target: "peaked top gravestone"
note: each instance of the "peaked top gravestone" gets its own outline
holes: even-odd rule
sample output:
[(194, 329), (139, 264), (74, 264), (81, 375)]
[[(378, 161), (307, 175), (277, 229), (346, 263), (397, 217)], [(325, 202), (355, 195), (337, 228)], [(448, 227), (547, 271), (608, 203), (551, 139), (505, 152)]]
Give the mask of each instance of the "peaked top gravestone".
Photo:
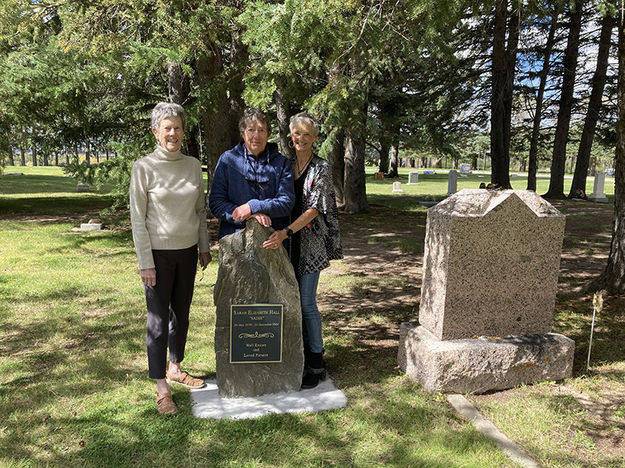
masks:
[(424, 258), (422, 292), (418, 322), (441, 340), (468, 338), (475, 336), (498, 336), (548, 333), (551, 329), (565, 219), (560, 212), (534, 192), (518, 190), (495, 191), (465, 188), (428, 210)]
[[(250, 217), (245, 229), (220, 239), (219, 270), (214, 292), (216, 312), (215, 347), (217, 383), (221, 397), (251, 397), (266, 394), (296, 391), (300, 389), (303, 370), (303, 350), (301, 308), (298, 284), (291, 264), (284, 248), (273, 250), (264, 249), (262, 245), (272, 231)], [(273, 315), (268, 323), (262, 314), (254, 312), (247, 317), (239, 311), (246, 305), (251, 305), (274, 314), (276, 309), (281, 309), (281, 316)], [(241, 333), (231, 333), (235, 325), (240, 327)], [(270, 347), (274, 349), (269, 356), (262, 357)], [(254, 354), (259, 355), (260, 359), (246, 358)], [(232, 362), (235, 354), (242, 357)], [(233, 349), (234, 345), (242, 349)]]

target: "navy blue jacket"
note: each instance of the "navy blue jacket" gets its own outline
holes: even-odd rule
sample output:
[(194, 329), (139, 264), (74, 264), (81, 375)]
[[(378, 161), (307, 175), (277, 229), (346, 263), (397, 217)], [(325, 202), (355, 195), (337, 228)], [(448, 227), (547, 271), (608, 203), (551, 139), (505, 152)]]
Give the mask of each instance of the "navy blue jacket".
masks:
[(291, 162), (279, 152), (276, 143), (268, 143), (264, 152), (257, 157), (248, 154), (243, 141), (232, 149), (222, 154), (217, 164), (209, 197), (209, 206), (212, 214), (220, 220), (219, 238), (237, 231), (245, 227), (245, 223), (237, 222), (232, 219), (232, 213), (238, 206), (248, 203), (252, 213), (263, 213), (271, 217), (273, 229), (282, 229), (289, 224), (289, 217), (295, 201)]

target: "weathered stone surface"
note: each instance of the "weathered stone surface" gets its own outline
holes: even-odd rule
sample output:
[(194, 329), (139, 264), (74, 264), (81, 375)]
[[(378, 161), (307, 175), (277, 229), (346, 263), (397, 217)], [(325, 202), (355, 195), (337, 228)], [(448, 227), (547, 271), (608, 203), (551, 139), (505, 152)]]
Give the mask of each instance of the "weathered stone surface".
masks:
[(551, 205), (533, 192), (518, 190), (492, 191), (480, 189), (464, 189), (429, 209), (427, 219), (422, 288), (419, 322), (441, 340), (469, 338), (475, 336), (547, 334), (551, 329), (565, 219), (563, 215)]
[[(249, 219), (244, 230), (222, 238), (220, 242), (219, 272), (214, 291), (214, 300), (216, 307), (215, 343), (217, 383), (221, 397), (249, 397), (273, 393), (296, 391), (300, 389), (303, 370), (303, 351), (301, 310), (298, 284), (285, 249), (267, 250), (261, 246), (272, 231), (262, 226), (254, 219)], [(245, 363), (229, 364), (230, 308), (232, 304), (283, 304), (283, 350), (281, 363)]]
[(521, 336), (512, 336), (495, 339), (486, 338), (472, 339), (440, 340), (423, 327), (414, 322), (401, 323), (398, 361), (401, 369), (413, 379), (419, 381), (427, 390), (451, 393), (481, 393), (491, 390), (502, 390), (522, 384), (548, 380), (559, 380), (570, 376), (572, 372), (574, 341), (562, 335), (553, 333)]

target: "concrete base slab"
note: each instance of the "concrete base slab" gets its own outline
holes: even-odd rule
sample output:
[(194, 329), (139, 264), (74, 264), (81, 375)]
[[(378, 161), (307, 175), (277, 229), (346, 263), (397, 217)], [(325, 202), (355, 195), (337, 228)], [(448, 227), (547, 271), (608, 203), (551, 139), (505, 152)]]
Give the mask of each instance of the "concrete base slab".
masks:
[(596, 202), (605, 203), (609, 202), (609, 199), (603, 194), (592, 194), (588, 196), (588, 200), (591, 201)]
[(572, 375), (574, 341), (560, 334), (553, 333), (495, 338), (484, 337), (473, 339), (440, 340), (422, 326), (415, 322), (406, 322), (401, 324), (398, 358), (399, 367), (414, 380), (418, 381), (428, 390), (449, 393), (482, 393), (492, 390), (502, 390), (522, 384), (551, 380), (560, 380)]
[(314, 388), (296, 392), (269, 394), (256, 397), (228, 398), (220, 398), (216, 380), (206, 380), (206, 388), (190, 390), (192, 403), (192, 414), (197, 417), (209, 419), (250, 419), (274, 413), (295, 413), (307, 411), (314, 412), (345, 407), (347, 403), (345, 395), (335, 387), (331, 379), (327, 378)]

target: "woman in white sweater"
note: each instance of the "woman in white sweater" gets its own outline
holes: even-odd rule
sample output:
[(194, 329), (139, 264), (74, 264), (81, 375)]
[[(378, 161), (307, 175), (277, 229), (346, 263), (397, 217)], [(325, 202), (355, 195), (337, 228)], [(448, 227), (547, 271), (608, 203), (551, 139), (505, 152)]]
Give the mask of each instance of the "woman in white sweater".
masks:
[[(147, 307), (147, 346), (149, 377), (156, 380), (158, 413), (173, 414), (177, 409), (170, 392), (168, 381), (174, 381), (192, 388), (199, 388), (205, 385), (201, 379), (195, 378), (180, 369), (180, 364), (183, 359), (189, 323), (189, 311), (192, 298), (198, 259), (203, 270), (211, 261), (201, 166), (197, 159), (184, 155), (180, 151), (184, 136), (184, 110), (180, 105), (162, 102), (156, 105), (152, 112), (151, 120), (152, 130), (158, 145), (153, 153), (136, 161), (133, 165), (130, 186), (130, 209), (133, 237), (139, 264), (141, 279), (144, 285)], [(167, 351), (169, 347), (169, 363), (167, 366)]]

